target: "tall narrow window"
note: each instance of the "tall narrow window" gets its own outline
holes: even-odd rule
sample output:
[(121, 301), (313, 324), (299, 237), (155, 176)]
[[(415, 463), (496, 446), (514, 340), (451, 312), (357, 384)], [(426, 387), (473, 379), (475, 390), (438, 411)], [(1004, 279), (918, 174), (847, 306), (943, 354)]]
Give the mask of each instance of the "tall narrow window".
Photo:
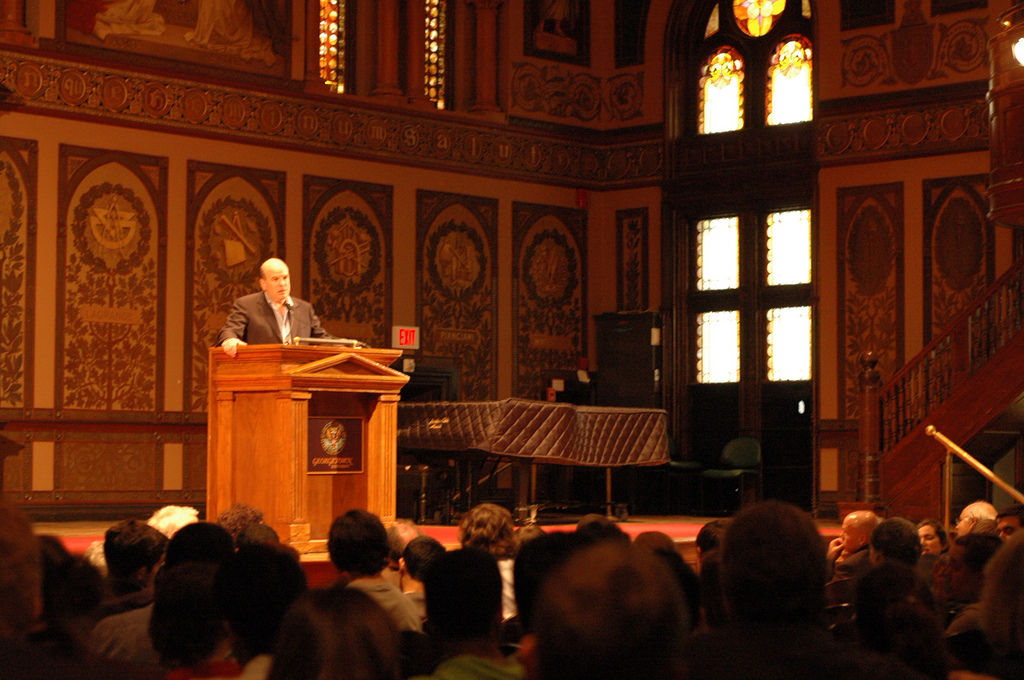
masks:
[(345, 0), (319, 0), (320, 4), (319, 40), (319, 65), (321, 78), (333, 91), (343, 93), (345, 89), (344, 59), (345, 55)]
[(716, 3), (710, 14), (705, 30), (705, 38), (709, 37), (719, 31), (719, 9)]
[(740, 360), (739, 311), (721, 311), (697, 314), (697, 380), (701, 383), (714, 383), (737, 382), (739, 378)]
[(424, 0), (426, 5), (425, 38), (425, 75), (424, 90), (427, 97), (436, 104), (438, 109), (443, 109), (445, 105), (445, 84), (446, 8), (445, 0)]
[(753, 37), (757, 37), (765, 35), (772, 29), (778, 16), (785, 10), (786, 0), (733, 0), (733, 9), (737, 24), (744, 33)]
[(738, 217), (730, 217), (699, 221), (697, 228), (697, 290), (715, 290), (734, 289), (739, 286), (739, 228)]
[(700, 81), (700, 133), (704, 134), (737, 130), (743, 128), (743, 63), (738, 53), (733, 49), (725, 47), (713, 54), (705, 63)]
[(769, 286), (811, 283), (811, 230), (809, 209), (783, 212), (771, 213), (767, 215), (767, 282)]
[(798, 381), (811, 380), (811, 350), (812, 344), (810, 306), (769, 309), (767, 313), (767, 380), (772, 381)]
[(810, 42), (804, 38), (796, 36), (787, 39), (777, 46), (772, 56), (768, 70), (766, 111), (768, 125), (778, 125), (812, 120), (812, 58)]

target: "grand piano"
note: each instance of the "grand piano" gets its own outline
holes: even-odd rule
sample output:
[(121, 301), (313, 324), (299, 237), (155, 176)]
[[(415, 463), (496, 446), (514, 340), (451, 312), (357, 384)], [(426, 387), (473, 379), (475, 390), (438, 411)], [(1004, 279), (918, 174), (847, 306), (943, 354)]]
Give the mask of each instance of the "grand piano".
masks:
[[(515, 469), (518, 480), (517, 510), (534, 518), (544, 499), (537, 498), (537, 463), (604, 468), (606, 483), (605, 504), (609, 514), (622, 513), (624, 508), (614, 503), (611, 494), (611, 469), (615, 467), (660, 465), (669, 461), (666, 410), (586, 406), (512, 398), (498, 401), (470, 402), (400, 402), (398, 409), (398, 445), (401, 451), (409, 453), (424, 461), (447, 459), (466, 463), (467, 479), (461, 479), (453, 493), (461, 498), (464, 506), (472, 505), (473, 486), (481, 480), (472, 476), (473, 462), (480, 471), (486, 461)], [(529, 481), (525, 481), (524, 468), (529, 469)]]

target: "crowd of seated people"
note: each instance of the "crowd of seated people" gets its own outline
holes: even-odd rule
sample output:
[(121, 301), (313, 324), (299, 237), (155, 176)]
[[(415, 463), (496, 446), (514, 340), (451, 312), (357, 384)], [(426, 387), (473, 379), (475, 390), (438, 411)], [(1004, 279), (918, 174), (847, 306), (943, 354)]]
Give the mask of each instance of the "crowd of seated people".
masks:
[(459, 548), (448, 550), (409, 521), (386, 527), (376, 515), (357, 508), (334, 519), (326, 546), (339, 578), (329, 587), (310, 590), (296, 550), (280, 543), (257, 509), (239, 504), (209, 523), (179, 509), (168, 524), (128, 520), (111, 525), (102, 542), (102, 558), (71, 555), (55, 537), (35, 536), (27, 519), (14, 506), (0, 502), (0, 676), (3, 680), (103, 678), (290, 680), (683, 680), (807, 678), (933, 680), (1024, 680), (1024, 532), (1019, 532), (1024, 508), (1013, 505), (1000, 512), (984, 501), (966, 506), (950, 536), (932, 519), (918, 523), (861, 510), (844, 517), (841, 536), (828, 544), (808, 513), (785, 502), (767, 501), (744, 506), (735, 517), (709, 522), (698, 532), (694, 570), (668, 535), (650, 530), (631, 538), (617, 523), (599, 515), (584, 517), (574, 531), (546, 531), (536, 526), (516, 528), (507, 509), (487, 502), (469, 510), (459, 527)]

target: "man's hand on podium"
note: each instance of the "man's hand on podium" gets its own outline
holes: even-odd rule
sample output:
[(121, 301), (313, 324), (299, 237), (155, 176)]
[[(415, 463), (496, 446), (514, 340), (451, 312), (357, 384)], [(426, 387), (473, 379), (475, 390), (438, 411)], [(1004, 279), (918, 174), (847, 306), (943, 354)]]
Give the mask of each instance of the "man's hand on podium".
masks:
[(247, 343), (237, 338), (228, 338), (222, 343), (222, 347), (227, 355), (233, 358), (236, 356), (238, 347), (247, 345)]

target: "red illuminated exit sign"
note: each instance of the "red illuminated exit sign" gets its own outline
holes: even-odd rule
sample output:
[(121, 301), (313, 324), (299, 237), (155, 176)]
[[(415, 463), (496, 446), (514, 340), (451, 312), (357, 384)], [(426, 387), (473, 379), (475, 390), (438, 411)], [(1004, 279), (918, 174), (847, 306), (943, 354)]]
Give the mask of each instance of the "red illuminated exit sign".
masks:
[(415, 350), (420, 348), (420, 327), (412, 327), (392, 326), (392, 348), (411, 349)]

